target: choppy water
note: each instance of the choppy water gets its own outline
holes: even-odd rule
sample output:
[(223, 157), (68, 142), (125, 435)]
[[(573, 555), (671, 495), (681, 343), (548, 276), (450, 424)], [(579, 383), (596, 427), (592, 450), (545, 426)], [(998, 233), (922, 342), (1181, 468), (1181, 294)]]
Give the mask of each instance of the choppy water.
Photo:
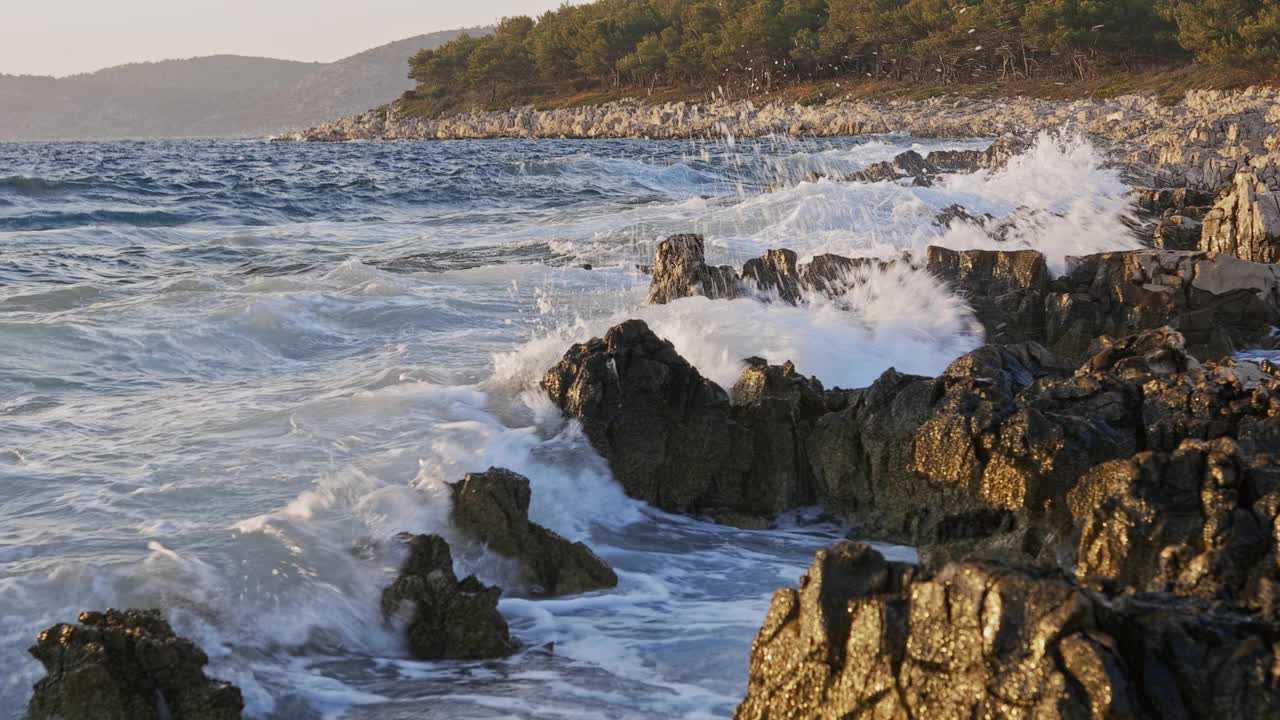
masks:
[[(788, 360), (832, 385), (864, 386), (889, 367), (931, 375), (980, 341), (964, 302), (925, 274), (898, 270), (875, 278), (837, 306), (687, 299), (659, 309), (641, 305), (654, 242), (674, 232), (704, 232), (714, 262), (738, 262), (771, 247), (885, 256), (937, 242), (965, 248), (994, 242), (973, 229), (942, 230), (931, 223), (935, 210), (956, 203), (1002, 216), (1020, 207), (1040, 209), (1016, 226), (1008, 242), (1043, 249), (1059, 267), (1065, 255), (1133, 245), (1120, 222), (1123, 185), (1086, 144), (1047, 137), (1004, 172), (952, 178), (930, 189), (826, 181), (911, 148), (982, 147), (982, 142), (930, 142), (886, 137), (855, 140), (718, 142), (558, 141), (305, 145), (227, 142), (0, 145), (0, 656), (0, 717), (18, 716), (41, 669), (24, 652), (38, 630), (87, 608), (160, 605), (213, 656), (212, 673), (240, 684), (254, 716), (291, 718), (728, 717), (743, 691), (750, 643), (775, 587), (793, 583), (816, 551), (843, 531), (798, 514), (770, 532), (740, 531), (660, 513), (623, 497), (604, 463), (536, 390), (537, 380), (568, 346), (630, 316), (643, 317), (711, 378), (730, 386), (748, 355)], [(417, 664), (378, 617), (377, 598), (399, 560), (387, 542), (397, 532), (447, 531), (445, 482), (492, 465), (506, 466), (533, 478), (533, 519), (591, 545), (620, 571), (618, 590), (546, 602), (507, 597), (500, 606), (527, 649), (509, 661)], [(452, 534), (461, 569), (505, 585), (500, 564)]]

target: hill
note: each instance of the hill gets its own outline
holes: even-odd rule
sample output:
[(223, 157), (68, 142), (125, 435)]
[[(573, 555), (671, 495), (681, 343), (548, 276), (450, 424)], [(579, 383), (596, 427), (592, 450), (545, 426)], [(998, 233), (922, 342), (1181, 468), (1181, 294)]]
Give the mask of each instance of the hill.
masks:
[(379, 105), (413, 87), (408, 77), (408, 59), (419, 50), (438, 47), (462, 34), (462, 29), (417, 36), (375, 48), (332, 63), (313, 63), (227, 55), (124, 65), (66, 78), (0, 75), (0, 141), (25, 140), (259, 136), (314, 124)]

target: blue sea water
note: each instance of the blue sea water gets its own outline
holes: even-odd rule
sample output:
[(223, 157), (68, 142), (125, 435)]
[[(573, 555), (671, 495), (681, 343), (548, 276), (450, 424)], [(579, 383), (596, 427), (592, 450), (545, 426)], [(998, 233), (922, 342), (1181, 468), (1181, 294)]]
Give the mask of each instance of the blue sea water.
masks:
[[(211, 656), (210, 673), (241, 685), (252, 717), (455, 718), (729, 717), (744, 689), (749, 648), (774, 588), (794, 583), (816, 551), (844, 533), (810, 511), (785, 517), (773, 531), (742, 531), (658, 512), (623, 496), (603, 462), (536, 388), (541, 376), (569, 346), (629, 317), (642, 317), (710, 378), (730, 387), (749, 355), (787, 361), (831, 385), (864, 386), (889, 367), (931, 375), (982, 340), (964, 300), (923, 272), (890, 269), (837, 302), (794, 307), (752, 299), (643, 305), (654, 244), (672, 232), (703, 232), (713, 263), (739, 263), (772, 247), (884, 257), (938, 243), (967, 248), (994, 242), (977, 228), (936, 226), (935, 211), (952, 204), (1017, 219), (1006, 243), (1041, 249), (1059, 266), (1067, 254), (1133, 246), (1122, 222), (1124, 185), (1087, 143), (1048, 136), (1004, 171), (946, 178), (934, 188), (844, 181), (849, 173), (908, 149), (983, 147), (981, 140), (943, 142), (890, 136), (859, 139), (714, 141), (515, 141), (302, 145), (243, 140), (0, 145), (0, 655), (9, 671), (0, 682), (0, 717), (18, 717), (42, 669), (24, 651), (40, 629), (90, 608), (158, 606)], [(509, 661), (416, 663), (378, 613), (378, 596), (400, 561), (393, 537), (402, 531), (443, 533), (453, 542), (459, 569), (509, 589), (500, 607), (525, 649)], [(591, 545), (620, 572), (617, 590), (554, 600), (523, 599), (505, 564), (449, 529), (447, 482), (496, 464), (532, 478), (534, 520)]]

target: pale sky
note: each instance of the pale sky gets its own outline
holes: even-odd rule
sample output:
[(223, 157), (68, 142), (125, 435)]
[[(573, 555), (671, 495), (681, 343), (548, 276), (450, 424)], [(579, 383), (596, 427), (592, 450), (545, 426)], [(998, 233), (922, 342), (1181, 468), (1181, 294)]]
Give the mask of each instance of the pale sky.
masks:
[(559, 0), (249, 0), (0, 0), (0, 74), (67, 75), (125, 63), (220, 54), (239, 54), (311, 61), (331, 61), (392, 41), (433, 31), (488, 24), (503, 16), (517, 14), (534, 15), (562, 4)]

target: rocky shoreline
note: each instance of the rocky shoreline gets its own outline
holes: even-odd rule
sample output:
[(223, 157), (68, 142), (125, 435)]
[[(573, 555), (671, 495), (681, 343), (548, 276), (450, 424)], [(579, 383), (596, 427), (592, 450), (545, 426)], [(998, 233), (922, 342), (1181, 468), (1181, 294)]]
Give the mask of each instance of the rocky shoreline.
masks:
[[(1191, 94), (1187, 100), (1218, 119), (1175, 131), (1167, 120), (1182, 111), (1131, 101), (1130, 116), (1076, 120), (1111, 133), (1112, 151), (1136, 145), (1126, 134), (1142, 124), (1144, 142), (1181, 133), (1178, 153), (1158, 144), (1126, 151), (1128, 162), (1148, 168), (1152, 184), (1133, 194), (1150, 247), (1071, 258), (1059, 276), (1036, 250), (929, 250), (915, 257), (863, 258), (822, 255), (807, 260), (782, 247), (736, 267), (707, 265), (703, 238), (679, 234), (658, 245), (647, 302), (661, 304), (695, 296), (803, 305), (818, 297), (832, 301), (898, 263), (935, 275), (967, 300), (986, 344), (957, 359), (936, 378), (889, 371), (865, 389), (828, 388), (784, 358), (749, 358), (732, 389), (713, 383), (639, 319), (569, 349), (541, 380), (541, 390), (584, 434), (627, 494), (659, 508), (746, 527), (765, 527), (781, 512), (814, 504), (847, 522), (851, 538), (886, 540), (918, 547), (921, 564), (890, 563), (869, 547), (844, 542), (820, 553), (797, 589), (779, 589), (753, 647), (748, 689), (736, 717), (1251, 718), (1280, 718), (1280, 368), (1236, 359), (1238, 352), (1280, 346), (1280, 199), (1276, 94), (1262, 91), (1230, 95)], [(405, 535), (385, 549), (401, 570), (381, 596), (381, 613), (404, 634), (410, 655), (425, 660), (500, 658), (521, 648), (497, 607), (504, 591), (533, 599), (610, 590), (619, 577), (594, 551), (529, 521), (530, 481), (510, 470), (491, 468), (452, 485), (450, 526), (511, 562), (519, 579), (503, 589), (456, 576), (450, 546), (440, 535)], [(49, 670), (30, 703), (31, 718), (238, 718), (244, 704), (236, 688), (204, 676), (205, 654), (168, 628), (158, 611), (108, 611), (45, 630), (31, 652)], [(849, 180), (931, 183), (938, 174), (998, 167), (1016, 152), (1018, 138), (1005, 138), (984, 152), (904, 154)], [(999, 233), (962, 208), (950, 208), (938, 222), (970, 222)]]
[(1237, 170), (1252, 167), (1273, 189), (1280, 175), (1280, 89), (1259, 87), (1240, 91), (1189, 91), (1183, 101), (1171, 107), (1149, 97), (1127, 96), (1104, 100), (1051, 101), (1020, 97), (974, 100), (955, 96), (916, 101), (866, 101), (837, 99), (816, 105), (719, 101), (696, 103), (647, 104), (639, 101), (620, 101), (601, 105), (548, 110), (526, 107), (500, 111), (474, 111), (432, 120), (406, 116), (398, 104), (273, 138), (286, 141), (421, 140), (525, 138), (595, 138), (712, 139), (768, 136), (821, 137), (898, 133), (930, 138), (1025, 137), (1046, 130), (1070, 129), (1092, 139), (1129, 168), (1138, 184), (1160, 187), (1190, 187), (1211, 192), (1228, 183)]

